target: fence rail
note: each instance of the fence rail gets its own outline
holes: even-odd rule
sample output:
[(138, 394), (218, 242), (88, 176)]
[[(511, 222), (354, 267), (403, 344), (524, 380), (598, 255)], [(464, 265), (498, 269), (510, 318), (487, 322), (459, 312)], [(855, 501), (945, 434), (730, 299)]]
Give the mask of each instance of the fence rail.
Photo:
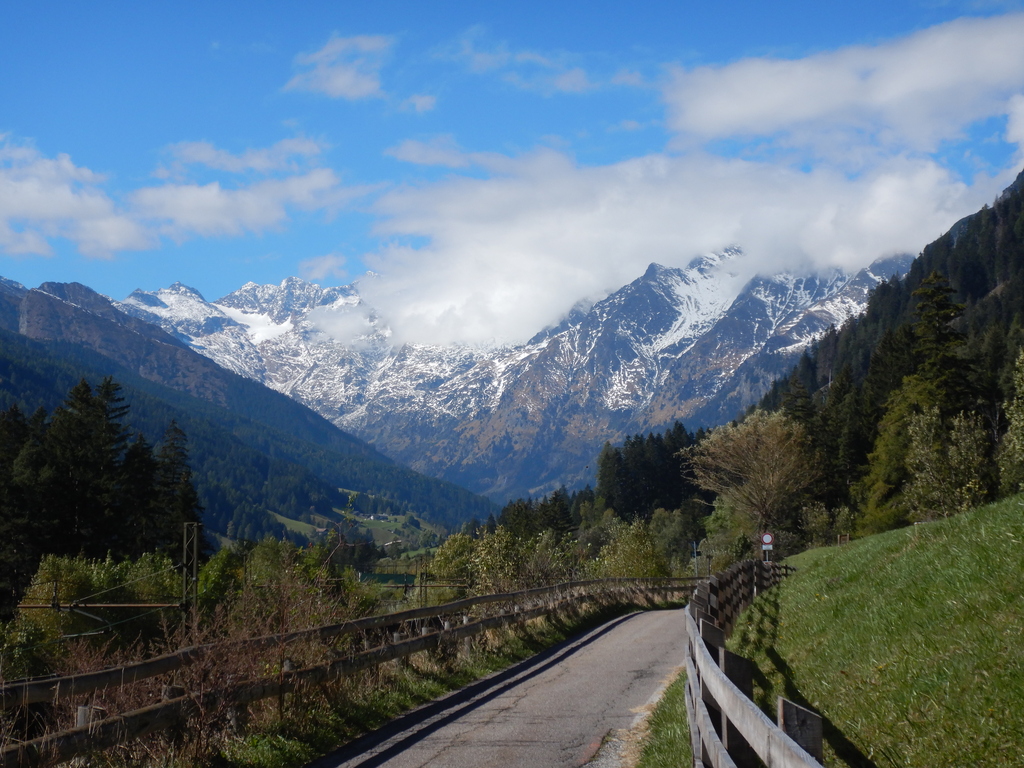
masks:
[[(140, 662), (98, 671), (63, 677), (25, 680), (0, 685), (0, 710), (31, 704), (56, 701), (86, 694), (109, 687), (125, 685), (173, 672), (203, 659), (213, 652), (234, 649), (256, 649), (286, 645), (301, 640), (326, 640), (375, 629), (385, 629), (415, 620), (437, 618), (464, 612), (474, 607), (496, 603), (537, 599), (576, 590), (585, 590), (595, 586), (612, 586), (638, 580), (616, 579), (598, 579), (572, 582), (510, 593), (477, 596), (437, 606), (418, 608), (308, 629), (243, 640), (232, 644), (214, 643), (187, 647), (174, 652)], [(661, 580), (653, 579), (642, 582), (653, 588), (662, 583), (695, 583), (697, 579), (679, 579)]]
[[(762, 764), (770, 768), (820, 768), (821, 750), (820, 730), (798, 743), (787, 730), (773, 723), (752, 701), (753, 664), (725, 648), (725, 639), (731, 632), (740, 613), (760, 591), (774, 587), (791, 569), (777, 564), (747, 561), (709, 578), (697, 586), (686, 613), (686, 627), (688, 644), (686, 702), (695, 767), (745, 768)], [(803, 722), (817, 717), (814, 713), (798, 708)], [(780, 711), (791, 711), (795, 705), (780, 698)]]
[[(473, 597), (434, 607), (421, 608), (228, 644), (195, 646), (135, 664), (68, 677), (20, 681), (0, 686), (0, 700), (5, 708), (55, 701), (133, 683), (173, 672), (219, 651), (280, 646), (302, 639), (326, 640), (365, 630), (381, 630), (404, 626), (413, 621), (463, 616), (463, 623), (443, 622), (433, 629), (421, 625), (419, 635), (404, 640), (393, 634), (390, 641), (327, 664), (282, 672), (274, 677), (246, 682), (195, 696), (176, 692), (166, 701), (9, 746), (0, 751), (0, 768), (22, 768), (48, 762), (61, 762), (86, 753), (103, 750), (182, 723), (187, 717), (210, 707), (225, 704), (238, 708), (262, 699), (282, 696), (305, 686), (323, 685), (385, 662), (469, 638), (491, 628), (521, 623), (588, 600), (622, 598), (639, 594), (691, 592), (696, 579), (604, 579), (569, 583), (511, 593)], [(510, 603), (510, 610), (472, 621), (465, 612), (471, 608), (496, 603)]]

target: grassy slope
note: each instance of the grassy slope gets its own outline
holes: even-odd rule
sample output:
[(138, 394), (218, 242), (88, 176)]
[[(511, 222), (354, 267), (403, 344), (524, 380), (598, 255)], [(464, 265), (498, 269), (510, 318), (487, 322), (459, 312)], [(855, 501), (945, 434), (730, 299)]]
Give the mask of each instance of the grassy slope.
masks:
[(842, 548), (812, 550), (790, 559), (800, 570), (778, 589), (765, 595), (747, 612), (730, 641), (730, 648), (753, 659), (760, 669), (754, 694), (766, 711), (773, 711), (777, 693), (815, 708), (825, 716), (826, 764), (857, 766), (997, 766), (1022, 764), (1024, 752), (1024, 495), (958, 517), (871, 537)]
[(641, 756), (636, 768), (684, 768), (693, 764), (685, 699), (686, 676), (684, 672), (668, 687), (649, 721), (649, 733), (642, 750)]

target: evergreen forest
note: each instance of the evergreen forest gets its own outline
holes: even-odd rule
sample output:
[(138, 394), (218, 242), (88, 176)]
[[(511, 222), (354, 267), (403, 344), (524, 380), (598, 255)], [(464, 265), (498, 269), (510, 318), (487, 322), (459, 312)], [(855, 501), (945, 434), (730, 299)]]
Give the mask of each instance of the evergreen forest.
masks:
[(994, 204), (957, 223), (950, 231), (926, 247), (903, 279), (892, 279), (877, 287), (864, 314), (827, 334), (803, 356), (789, 377), (777, 381), (758, 406), (760, 411), (781, 414), (803, 435), (811, 482), (784, 517), (785, 530), (805, 539), (822, 539), (838, 533), (868, 534), (951, 515), (1021, 489), (1024, 456), (1020, 434), (1024, 404), (1021, 355), (1024, 341), (1024, 173)]
[(192, 481), (186, 434), (171, 420), (156, 447), (125, 424), (129, 409), (121, 394), (121, 386), (108, 377), (94, 389), (84, 379), (72, 388), (62, 404), (49, 414), (42, 407), (27, 417), (16, 404), (0, 414), (0, 525), (0, 619), (9, 619), (44, 555), (81, 556), (94, 559), (134, 560), (149, 552), (180, 553), (183, 523), (198, 522), (202, 510)]

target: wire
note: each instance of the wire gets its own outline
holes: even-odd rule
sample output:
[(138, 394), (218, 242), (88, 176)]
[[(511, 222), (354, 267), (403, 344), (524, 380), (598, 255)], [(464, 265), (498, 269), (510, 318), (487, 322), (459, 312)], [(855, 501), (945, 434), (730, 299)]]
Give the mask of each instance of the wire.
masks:
[(86, 602), (93, 598), (111, 591), (137, 583), (146, 579), (152, 578), (178, 569), (178, 566), (172, 566), (172, 567), (150, 574), (145, 575), (131, 581), (120, 584), (114, 586), (84, 597), (77, 598), (72, 602)]
[(25, 652), (52, 645), (58, 644), (67, 640), (80, 638), (105, 634), (112, 628), (128, 622), (143, 618), (163, 610), (168, 610), (164, 606), (148, 612), (107, 624), (104, 628), (83, 633), (79, 633), (72, 635), (64, 635), (55, 639), (41, 642), (31, 646), (20, 647), (11, 649), (6, 651), (0, 651), (0, 658), (7, 656), (12, 656), (18, 652)]

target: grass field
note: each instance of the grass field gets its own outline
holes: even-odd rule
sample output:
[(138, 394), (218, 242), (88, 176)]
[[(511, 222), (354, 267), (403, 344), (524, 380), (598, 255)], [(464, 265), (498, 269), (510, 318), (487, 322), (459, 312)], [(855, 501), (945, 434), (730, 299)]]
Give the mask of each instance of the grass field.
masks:
[(1024, 497), (1015, 497), (960, 516), (870, 537), (843, 547), (810, 550), (788, 561), (800, 570), (777, 589), (763, 595), (743, 617), (729, 643), (731, 649), (756, 661), (755, 697), (766, 712), (773, 713), (777, 694), (818, 710), (824, 717), (826, 766), (1024, 766)]
[(312, 538), (317, 535), (317, 530), (316, 526), (307, 523), (283, 516), (270, 511), (271, 516), (278, 522), (282, 524), (290, 531)]

